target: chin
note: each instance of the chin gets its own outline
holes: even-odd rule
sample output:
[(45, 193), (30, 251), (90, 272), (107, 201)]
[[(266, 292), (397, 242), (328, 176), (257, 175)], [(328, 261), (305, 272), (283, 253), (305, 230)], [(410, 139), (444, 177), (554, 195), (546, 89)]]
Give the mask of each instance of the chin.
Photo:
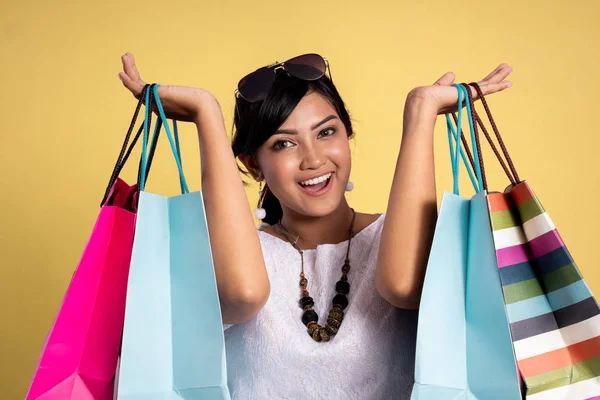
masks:
[(286, 202), (295, 212), (308, 217), (316, 218), (328, 216), (337, 210), (344, 199), (346, 190), (342, 190), (335, 174), (329, 188), (324, 190), (323, 194), (310, 194), (296, 187), (290, 188), (290, 192), (295, 192), (293, 197)]
[(342, 195), (334, 199), (333, 198), (325, 199), (312, 199), (310, 203), (302, 202), (304, 203), (301, 208), (302, 212), (304, 215), (316, 218), (328, 216), (329, 215), (336, 211), (342, 202)]

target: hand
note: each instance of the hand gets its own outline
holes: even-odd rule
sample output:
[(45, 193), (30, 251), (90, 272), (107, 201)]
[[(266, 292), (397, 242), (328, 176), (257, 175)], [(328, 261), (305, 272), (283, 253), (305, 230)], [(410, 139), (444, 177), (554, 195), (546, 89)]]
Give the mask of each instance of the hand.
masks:
[[(203, 101), (216, 101), (208, 91), (198, 88), (179, 86), (161, 86), (157, 90), (167, 118), (181, 121), (196, 122), (199, 113), (200, 107)], [(118, 75), (123, 84), (133, 95), (138, 101), (146, 83), (142, 80), (135, 64), (134, 55), (127, 53), (121, 57), (123, 67), (123, 71)], [(153, 112), (158, 113), (158, 111), (155, 105)]]
[[(426, 101), (432, 104), (437, 111), (437, 115), (457, 112), (458, 92), (456, 88), (451, 86), (455, 80), (455, 75), (451, 72), (447, 72), (431, 86), (423, 86), (415, 88), (409, 94), (409, 99), (417, 99)], [(501, 64), (483, 79), (478, 82), (484, 95), (492, 94), (511, 87), (512, 82), (505, 80), (512, 71), (512, 67), (506, 64)], [(470, 87), (473, 100), (479, 99), (477, 91), (472, 87)]]

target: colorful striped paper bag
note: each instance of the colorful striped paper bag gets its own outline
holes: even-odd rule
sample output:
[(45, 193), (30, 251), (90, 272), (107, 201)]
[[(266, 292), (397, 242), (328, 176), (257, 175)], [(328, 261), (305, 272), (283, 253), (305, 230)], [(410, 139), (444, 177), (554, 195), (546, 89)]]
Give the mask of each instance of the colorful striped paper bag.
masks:
[(553, 223), (529, 185), (524, 180), (505, 193), (488, 194), (492, 226), (499, 270), (515, 353), (520, 373), (525, 382), (527, 400), (557, 400), (600, 399), (600, 309)]

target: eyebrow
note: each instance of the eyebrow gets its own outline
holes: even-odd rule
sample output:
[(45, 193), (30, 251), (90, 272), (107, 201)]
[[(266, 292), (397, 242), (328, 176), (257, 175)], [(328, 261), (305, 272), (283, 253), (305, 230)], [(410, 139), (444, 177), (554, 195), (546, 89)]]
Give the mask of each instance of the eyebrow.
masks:
[[(311, 130), (313, 130), (324, 124), (329, 121), (334, 119), (338, 119), (338, 117), (334, 115), (330, 115), (325, 118), (319, 122), (314, 124), (311, 126)], [(292, 129), (280, 129), (275, 132), (275, 134), (297, 134), (297, 131)]]

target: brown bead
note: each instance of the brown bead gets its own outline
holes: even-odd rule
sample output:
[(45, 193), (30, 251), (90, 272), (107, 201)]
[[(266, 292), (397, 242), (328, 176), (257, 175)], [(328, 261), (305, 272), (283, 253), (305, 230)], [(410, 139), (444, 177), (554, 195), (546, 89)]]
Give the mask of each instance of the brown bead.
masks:
[(351, 268), (349, 264), (347, 263), (345, 263), (342, 268), (342, 272), (345, 274), (347, 274), (350, 270)]
[(342, 314), (343, 316), (343, 310), (340, 309), (335, 306), (330, 309), (329, 314), (333, 314), (331, 313), (338, 314)]
[(337, 329), (339, 329), (341, 325), (341, 323), (340, 321), (333, 318), (329, 318), (327, 321), (327, 324), (332, 326), (333, 327)]
[(320, 326), (317, 325), (316, 329), (313, 330), (311, 335), (314, 340), (318, 342), (322, 341), (321, 340), (320, 331)]
[(338, 333), (338, 329), (328, 323), (326, 326), (326, 329), (330, 335), (336, 335)]
[(319, 331), (320, 336), (322, 341), (326, 342), (330, 341), (330, 337), (329, 334), (326, 329), (322, 328)]
[(306, 278), (302, 278), (301, 280), (300, 278), (300, 286), (304, 288), (305, 288), (308, 282)]
[(328, 318), (332, 318), (337, 320), (341, 322), (343, 320), (344, 316), (344, 312), (336, 308), (335, 308), (331, 310), (330, 311), (328, 317)]
[(332, 308), (333, 309), (330, 309), (329, 313), (330, 317), (332, 315), (338, 315), (343, 316), (343, 311), (337, 308)]
[(318, 325), (315, 323), (311, 323), (313, 324), (309, 324), (309, 326), (307, 330), (309, 335), (312, 337), (315, 330), (318, 330)]
[(303, 297), (307, 297), (309, 296), (309, 292), (305, 289), (302, 290), (302, 295)]

